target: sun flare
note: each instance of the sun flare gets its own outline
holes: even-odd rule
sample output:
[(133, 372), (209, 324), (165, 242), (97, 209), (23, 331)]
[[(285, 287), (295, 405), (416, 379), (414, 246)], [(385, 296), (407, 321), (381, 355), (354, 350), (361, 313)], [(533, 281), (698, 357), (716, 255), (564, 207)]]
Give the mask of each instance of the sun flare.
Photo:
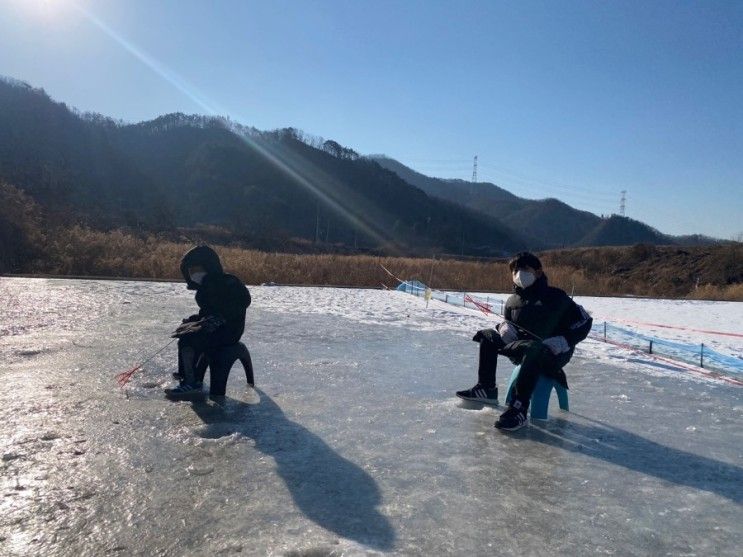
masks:
[(38, 17), (46, 19), (52, 19), (58, 17), (64, 13), (65, 9), (70, 7), (72, 0), (15, 0), (16, 4), (29, 14)]

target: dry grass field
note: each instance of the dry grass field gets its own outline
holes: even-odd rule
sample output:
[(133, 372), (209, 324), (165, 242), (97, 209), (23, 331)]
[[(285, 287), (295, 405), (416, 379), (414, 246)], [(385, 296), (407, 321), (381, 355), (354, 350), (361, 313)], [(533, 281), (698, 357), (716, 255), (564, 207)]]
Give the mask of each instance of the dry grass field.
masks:
[[(639, 246), (616, 248), (586, 248), (547, 252), (540, 255), (551, 283), (577, 295), (629, 295), (743, 301), (743, 244), (730, 244), (721, 246), (692, 248)], [(394, 287), (398, 284), (381, 268), (382, 264), (399, 278), (419, 280), (437, 289), (504, 292), (512, 289), (506, 261), (466, 261), (451, 259), (380, 257), (357, 255), (267, 253), (233, 247), (214, 246), (222, 258), (225, 268), (249, 284), (273, 283), (299, 285), (328, 285), (362, 287)], [(120, 231), (102, 232), (73, 226), (60, 234), (46, 236), (41, 259), (29, 262), (24, 272), (74, 276), (98, 276), (159, 279), (180, 279), (179, 263), (182, 256), (192, 245), (153, 237), (140, 237)]]

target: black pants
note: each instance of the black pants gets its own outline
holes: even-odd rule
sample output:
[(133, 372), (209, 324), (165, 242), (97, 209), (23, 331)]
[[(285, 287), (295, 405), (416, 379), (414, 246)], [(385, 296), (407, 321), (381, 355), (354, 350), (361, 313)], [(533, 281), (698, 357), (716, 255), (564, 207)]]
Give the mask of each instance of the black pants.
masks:
[(196, 377), (195, 371), (197, 362), (200, 356), (208, 349), (217, 347), (225, 344), (222, 340), (215, 335), (202, 332), (197, 332), (178, 338), (178, 370), (182, 377), (185, 383), (192, 384), (201, 379)]
[(490, 389), (495, 388), (496, 384), (496, 380), (497, 360), (500, 349), (504, 344), (490, 341), (486, 339), (482, 339), (479, 344), (478, 383), (484, 387)]
[(530, 399), (540, 375), (553, 378), (567, 388), (567, 380), (562, 368), (567, 364), (572, 355), (572, 350), (556, 356), (539, 340), (522, 340), (511, 343), (502, 348), (498, 343), (485, 340), (480, 340), (480, 347), (478, 373), (478, 382), (486, 388), (495, 388), (497, 358), (499, 354), (505, 355), (516, 363), (520, 363), (521, 369), (514, 385), (513, 397), (519, 399), (524, 409), (528, 408)]

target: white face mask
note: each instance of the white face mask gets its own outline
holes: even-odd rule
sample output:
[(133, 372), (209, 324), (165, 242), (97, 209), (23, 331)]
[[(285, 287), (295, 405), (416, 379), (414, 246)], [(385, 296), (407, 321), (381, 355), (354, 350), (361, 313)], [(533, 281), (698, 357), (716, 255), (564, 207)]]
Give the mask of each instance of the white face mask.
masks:
[(203, 279), (206, 275), (206, 272), (196, 272), (191, 274), (190, 275), (190, 279), (195, 283), (200, 285), (202, 283)]
[(520, 269), (513, 275), (513, 283), (522, 288), (528, 288), (535, 282), (536, 278), (535, 274), (529, 271)]

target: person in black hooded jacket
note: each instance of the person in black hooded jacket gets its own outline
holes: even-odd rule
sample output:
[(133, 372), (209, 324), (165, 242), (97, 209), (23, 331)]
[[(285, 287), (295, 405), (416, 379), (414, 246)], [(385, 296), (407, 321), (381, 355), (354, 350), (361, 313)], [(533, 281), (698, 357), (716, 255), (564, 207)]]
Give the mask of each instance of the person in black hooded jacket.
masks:
[(513, 363), (522, 365), (515, 383), (511, 404), (495, 423), (495, 427), (506, 430), (516, 430), (527, 424), (526, 415), (532, 394), (540, 374), (553, 378), (567, 388), (567, 381), (563, 368), (571, 358), (576, 345), (587, 337), (592, 325), (592, 318), (561, 289), (549, 286), (540, 261), (536, 256), (528, 252), (522, 252), (513, 257), (509, 263), (514, 285), (514, 294), (509, 297), (504, 308), (504, 321), (498, 325), (497, 330), (489, 329), (479, 330), (472, 340), (480, 343), (480, 356), (478, 372), (478, 382), (473, 388), (455, 393), (462, 399), (497, 405), (498, 391), (495, 384), (498, 353), (509, 357)]
[(195, 300), (199, 308), (199, 312), (185, 319), (172, 336), (178, 337), (178, 374), (181, 380), (180, 385), (173, 389), (165, 389), (169, 396), (184, 396), (201, 392), (201, 384), (195, 379), (195, 366), (199, 357), (205, 350), (233, 344), (238, 342), (244, 331), (246, 310), (251, 302), (250, 292), (236, 276), (224, 273), (218, 254), (208, 246), (203, 245), (194, 248), (187, 252), (182, 259), (180, 269), (189, 290), (196, 290)]

